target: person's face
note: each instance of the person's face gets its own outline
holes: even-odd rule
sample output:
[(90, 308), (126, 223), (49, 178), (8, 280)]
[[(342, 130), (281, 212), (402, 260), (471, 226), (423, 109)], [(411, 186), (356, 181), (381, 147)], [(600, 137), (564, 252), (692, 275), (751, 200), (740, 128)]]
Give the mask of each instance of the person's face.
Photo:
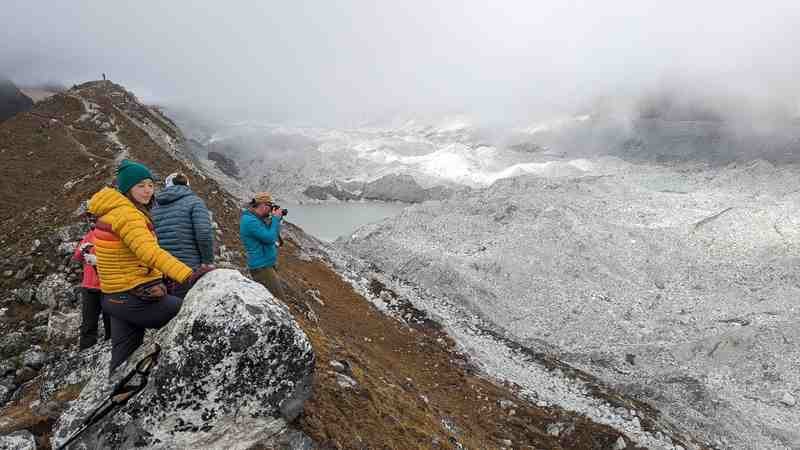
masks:
[(270, 205), (262, 203), (259, 203), (254, 209), (255, 212), (258, 216), (263, 218), (267, 216), (270, 210)]
[(143, 205), (147, 205), (150, 201), (154, 193), (154, 185), (153, 181), (149, 179), (145, 179), (132, 187), (130, 192), (135, 201)]

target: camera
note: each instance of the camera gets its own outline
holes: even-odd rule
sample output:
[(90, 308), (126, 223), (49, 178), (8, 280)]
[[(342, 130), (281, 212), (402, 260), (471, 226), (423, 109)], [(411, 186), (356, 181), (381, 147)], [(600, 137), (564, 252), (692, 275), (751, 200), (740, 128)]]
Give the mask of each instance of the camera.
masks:
[(274, 204), (272, 206), (272, 210), (281, 210), (283, 216), (285, 216), (288, 214), (288, 210), (286, 208), (282, 208), (278, 205)]

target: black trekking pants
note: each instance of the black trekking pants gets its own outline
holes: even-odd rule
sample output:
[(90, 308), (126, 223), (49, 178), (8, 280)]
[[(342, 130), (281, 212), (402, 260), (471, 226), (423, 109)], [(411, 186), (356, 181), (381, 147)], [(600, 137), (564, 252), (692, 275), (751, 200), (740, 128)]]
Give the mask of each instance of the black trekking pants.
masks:
[(103, 309), (111, 318), (112, 356), (110, 367), (111, 373), (132, 354), (142, 343), (146, 329), (158, 329), (167, 324), (180, 310), (183, 301), (179, 298), (168, 294), (158, 300), (146, 300), (133, 295), (129, 291), (124, 293), (104, 294), (102, 302)]
[(79, 348), (81, 350), (91, 347), (97, 343), (98, 337), (98, 318), (102, 314), (104, 330), (104, 339), (111, 339), (110, 322), (108, 315), (102, 311), (101, 302), (102, 295), (100, 291), (95, 289), (83, 288), (82, 291), (81, 318)]

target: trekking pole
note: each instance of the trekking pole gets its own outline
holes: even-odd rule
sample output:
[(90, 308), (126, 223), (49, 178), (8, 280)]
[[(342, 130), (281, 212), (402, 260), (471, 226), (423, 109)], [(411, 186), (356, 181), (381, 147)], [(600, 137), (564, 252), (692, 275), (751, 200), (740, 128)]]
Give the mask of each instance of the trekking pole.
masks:
[[(157, 364), (157, 360), (161, 350), (159, 344), (155, 344), (155, 350), (139, 361), (134, 369), (118, 382), (107, 399), (102, 402), (84, 421), (82, 426), (64, 443), (55, 450), (64, 450), (87, 430), (114, 409), (127, 403), (131, 398), (144, 389), (147, 384), (150, 371)], [(140, 383), (132, 386), (128, 386), (128, 382), (137, 374), (141, 375), (141, 379)], [(126, 386), (130, 388), (125, 390)]]

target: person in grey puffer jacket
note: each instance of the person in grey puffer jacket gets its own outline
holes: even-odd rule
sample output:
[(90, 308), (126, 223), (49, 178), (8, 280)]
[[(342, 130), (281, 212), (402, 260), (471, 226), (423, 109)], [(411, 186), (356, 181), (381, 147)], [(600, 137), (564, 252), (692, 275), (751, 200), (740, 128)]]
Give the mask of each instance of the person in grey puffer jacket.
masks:
[[(156, 203), (152, 211), (152, 217), (159, 245), (194, 270), (202, 266), (210, 266), (214, 261), (214, 235), (209, 211), (204, 201), (197, 196), (190, 188), (187, 177), (181, 173), (174, 173), (166, 178), (165, 183), (166, 187), (155, 196)], [(182, 298), (186, 291), (180, 287), (174, 295)]]

